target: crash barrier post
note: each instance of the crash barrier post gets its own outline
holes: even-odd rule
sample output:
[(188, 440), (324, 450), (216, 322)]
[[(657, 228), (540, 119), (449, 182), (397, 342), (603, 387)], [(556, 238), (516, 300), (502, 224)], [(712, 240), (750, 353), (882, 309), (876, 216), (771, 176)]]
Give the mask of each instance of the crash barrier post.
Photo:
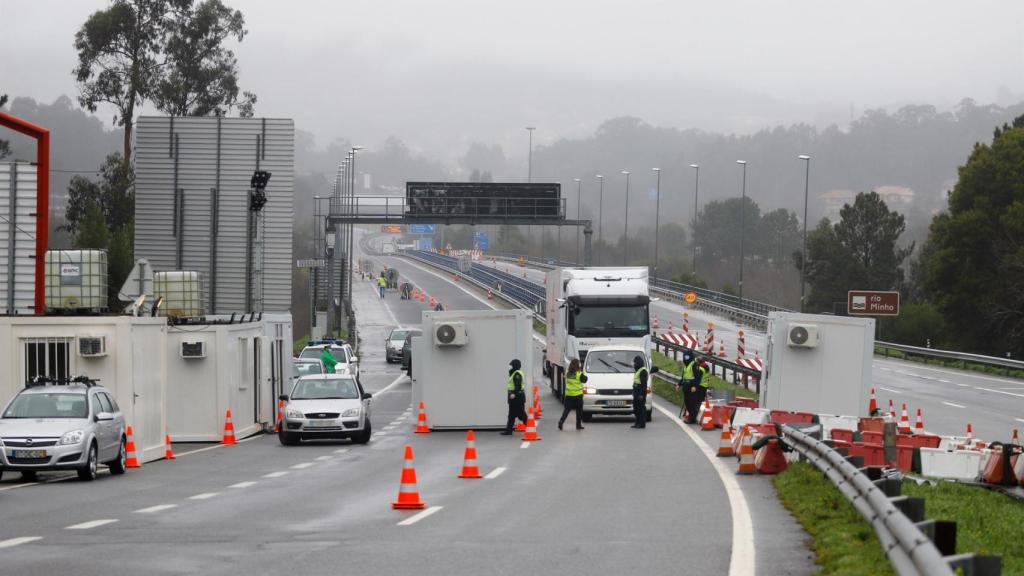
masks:
[(957, 567), (970, 574), (998, 574), (1002, 571), (1000, 557), (972, 554), (955, 554), (955, 537), (936, 538), (944, 543), (946, 549), (941, 551), (922, 529), (932, 533), (931, 537), (935, 537), (935, 521), (911, 520), (900, 507), (908, 508), (909, 499), (898, 495), (899, 483), (887, 482), (882, 478), (874, 482), (859, 467), (813, 435), (820, 432), (821, 428), (813, 425), (802, 430), (792, 425), (782, 425), (785, 442), (828, 477), (840, 492), (875, 530), (881, 545), (895, 572), (901, 576), (909, 575), (920, 576), (943, 575), (952, 576)]

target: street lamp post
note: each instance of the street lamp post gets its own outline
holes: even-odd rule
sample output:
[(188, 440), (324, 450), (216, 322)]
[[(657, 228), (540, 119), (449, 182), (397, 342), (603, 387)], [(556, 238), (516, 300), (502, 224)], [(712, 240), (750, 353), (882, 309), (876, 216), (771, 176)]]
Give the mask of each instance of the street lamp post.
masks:
[(660, 205), (660, 168), (655, 167), (651, 169), (657, 174), (656, 195), (656, 212), (655, 235), (654, 275), (653, 273), (653, 279), (655, 284), (658, 276), (659, 254), (659, 241)]
[(797, 158), (805, 162), (805, 192), (803, 222), (803, 229), (801, 267), (800, 311), (804, 313), (805, 301), (806, 265), (807, 222), (808, 214), (809, 171), (810, 161), (810, 155), (799, 155)]
[[(353, 265), (353, 258), (354, 224), (350, 223), (348, 227), (348, 268), (347, 272), (348, 280), (348, 291), (347, 295), (348, 304), (347, 309), (349, 316), (350, 337), (354, 336), (350, 330), (353, 326), (352, 305), (351, 291), (352, 293)], [(355, 215), (356, 206), (355, 193), (356, 171), (355, 166), (356, 152), (364, 148), (361, 146), (353, 146), (351, 149), (351, 164), (352, 188), (350, 189), (349, 210), (351, 216)]]
[[(576, 219), (578, 222), (580, 218), (581, 198), (581, 187), (582, 185), (580, 177), (574, 179), (577, 184), (577, 208)], [(576, 255), (575, 262), (578, 266), (580, 263), (579, 227), (577, 223), (576, 230)]]
[(526, 129), (529, 134), (529, 140), (528, 163), (528, 183), (532, 181), (532, 137), (533, 131), (537, 128), (532, 126), (527, 126)]
[(690, 164), (690, 167), (695, 170), (695, 190), (694, 213), (693, 217), (694, 227), (691, 240), (692, 242), (692, 274), (694, 282), (696, 278), (697, 239), (695, 233), (698, 211), (699, 185), (699, 164)]
[(745, 237), (745, 205), (746, 195), (745, 191), (746, 175), (746, 169), (747, 163), (744, 159), (735, 161), (742, 166), (742, 174), (743, 172), (742, 183), (741, 212), (741, 240), (740, 251), (739, 274), (739, 299), (742, 306), (743, 294), (743, 279), (744, 259)]
[(630, 172), (626, 170), (622, 170), (621, 173), (626, 176), (625, 183), (625, 209), (623, 247), (623, 266), (627, 265), (628, 257), (628, 211), (629, 189), (629, 178)]
[[(602, 231), (603, 209), (603, 182), (604, 176), (597, 173), (596, 177), (599, 181), (600, 192), (599, 193), (599, 207), (598, 230), (598, 246), (600, 247), (602, 240), (601, 229)], [(600, 264), (600, 251), (598, 251), (597, 256), (598, 260), (598, 264)]]

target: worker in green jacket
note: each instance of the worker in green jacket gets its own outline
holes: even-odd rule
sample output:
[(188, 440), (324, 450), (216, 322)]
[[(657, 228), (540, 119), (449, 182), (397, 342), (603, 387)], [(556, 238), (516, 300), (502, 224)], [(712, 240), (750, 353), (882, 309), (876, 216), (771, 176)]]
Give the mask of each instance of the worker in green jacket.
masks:
[(333, 356), (330, 350), (330, 345), (324, 345), (321, 360), (325, 368), (326, 373), (332, 374), (335, 373), (335, 367), (338, 362)]

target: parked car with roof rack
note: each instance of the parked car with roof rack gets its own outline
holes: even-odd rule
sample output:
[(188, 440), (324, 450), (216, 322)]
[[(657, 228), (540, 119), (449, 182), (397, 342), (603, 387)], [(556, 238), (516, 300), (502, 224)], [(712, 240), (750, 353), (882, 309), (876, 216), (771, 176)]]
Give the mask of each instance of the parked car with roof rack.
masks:
[(336, 361), (335, 373), (352, 374), (358, 381), (359, 377), (359, 359), (355, 354), (353, 347), (345, 341), (340, 339), (326, 339), (322, 340), (309, 340), (297, 358), (304, 359), (320, 359), (325, 346), (329, 347), (332, 355)]

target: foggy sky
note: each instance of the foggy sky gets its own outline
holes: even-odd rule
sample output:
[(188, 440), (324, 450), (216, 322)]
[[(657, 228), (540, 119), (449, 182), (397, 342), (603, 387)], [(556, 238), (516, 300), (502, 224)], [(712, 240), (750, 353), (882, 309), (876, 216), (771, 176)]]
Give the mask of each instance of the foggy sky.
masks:
[[(744, 133), (781, 123), (844, 124), (866, 109), (925, 102), (945, 110), (964, 97), (1005, 105), (1024, 96), (1024, 36), (1020, 35), (1024, 3), (1018, 0), (720, 0), (712, 1), (474, 0), (425, 2), (421, 0), (224, 0), (244, 12), (249, 34), (235, 49), (241, 66), (240, 85), (258, 94), (257, 116), (294, 117), (298, 128), (314, 133), (321, 147), (337, 137), (372, 146), (395, 134), (415, 151), (448, 161), (461, 156), (471, 141), (501, 144), (510, 159), (526, 156), (525, 125), (537, 126), (533, 142), (542, 146), (564, 137), (587, 137), (604, 119), (631, 114), (655, 125)], [(76, 60), (72, 37), (90, 13), (107, 5), (106, 0), (0, 0), (0, 92), (51, 102), (60, 95), (78, 96), (71, 72)], [(108, 123), (113, 111), (102, 107), (98, 115)]]

